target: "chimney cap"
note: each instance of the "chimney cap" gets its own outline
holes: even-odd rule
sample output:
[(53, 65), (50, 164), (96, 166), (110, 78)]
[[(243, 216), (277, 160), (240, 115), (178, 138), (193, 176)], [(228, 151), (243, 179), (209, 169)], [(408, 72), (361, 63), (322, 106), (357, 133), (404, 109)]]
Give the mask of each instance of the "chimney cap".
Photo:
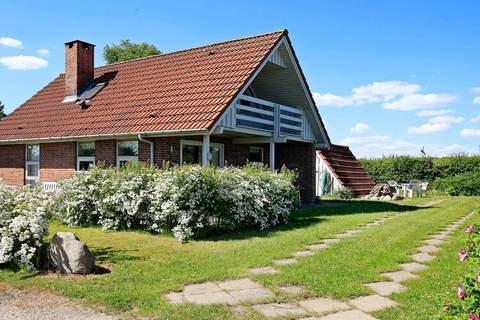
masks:
[(65, 45), (73, 44), (73, 43), (77, 42), (85, 44), (92, 46), (96, 46), (95, 45), (78, 39), (76, 39), (71, 41), (65, 42)]

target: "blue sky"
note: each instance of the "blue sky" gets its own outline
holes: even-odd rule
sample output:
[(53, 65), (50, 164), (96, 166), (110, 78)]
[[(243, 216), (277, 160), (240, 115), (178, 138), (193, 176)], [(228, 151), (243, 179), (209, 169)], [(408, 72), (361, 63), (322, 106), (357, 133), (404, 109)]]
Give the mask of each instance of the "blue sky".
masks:
[(480, 146), (480, 44), (479, 1), (399, 1), (239, 1), (228, 3), (224, 1), (82, 1), (80, 6), (70, 1), (17, 1), (3, 2), (0, 24), (0, 99), (10, 112), (64, 70), (64, 42), (77, 38), (96, 44), (96, 66), (105, 64), (100, 52), (105, 45), (127, 38), (136, 42), (146, 41), (155, 44), (161, 51), (172, 51), (218, 41), (288, 28), (293, 44), (333, 142), (348, 144), (358, 156), (375, 157), (385, 154), (418, 154), (423, 146), (428, 154), (439, 155), (461, 152), (478, 153)]

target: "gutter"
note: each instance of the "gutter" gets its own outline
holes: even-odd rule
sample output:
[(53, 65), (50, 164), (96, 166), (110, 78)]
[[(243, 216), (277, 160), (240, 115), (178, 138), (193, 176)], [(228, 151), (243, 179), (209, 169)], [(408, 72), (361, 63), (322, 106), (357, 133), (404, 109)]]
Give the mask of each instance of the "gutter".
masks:
[(138, 140), (146, 143), (149, 144), (150, 148), (150, 165), (153, 166), (154, 164), (154, 143), (151, 141), (143, 139), (141, 134), (139, 132), (138, 136)]

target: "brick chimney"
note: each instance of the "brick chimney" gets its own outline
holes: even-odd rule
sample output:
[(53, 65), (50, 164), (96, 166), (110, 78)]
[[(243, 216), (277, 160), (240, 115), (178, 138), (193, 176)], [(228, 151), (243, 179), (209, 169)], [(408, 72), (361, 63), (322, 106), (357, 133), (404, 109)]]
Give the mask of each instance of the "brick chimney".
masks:
[(91, 84), (94, 78), (94, 45), (79, 40), (76, 40), (65, 43), (65, 95), (66, 99), (63, 101), (75, 100), (77, 96)]

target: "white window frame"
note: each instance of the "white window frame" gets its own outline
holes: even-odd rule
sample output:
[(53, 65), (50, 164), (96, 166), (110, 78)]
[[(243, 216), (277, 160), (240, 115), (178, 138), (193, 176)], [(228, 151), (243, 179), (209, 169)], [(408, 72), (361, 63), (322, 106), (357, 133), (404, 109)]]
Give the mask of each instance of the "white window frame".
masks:
[[(140, 149), (139, 150), (140, 144), (138, 140), (117, 140), (116, 145), (116, 164), (117, 168), (120, 168), (120, 162), (127, 161), (139, 161), (139, 157)], [(135, 141), (137, 142), (137, 146), (138, 152), (137, 156), (120, 156), (119, 153), (119, 143), (126, 141)]]
[(76, 167), (77, 171), (80, 171), (80, 162), (84, 162), (82, 161), (89, 162), (93, 162), (93, 165), (97, 164), (96, 163), (96, 156), (79, 156), (79, 145), (83, 143), (96, 143), (93, 141), (84, 141), (80, 142), (77, 142), (76, 152), (77, 160), (77, 165)]
[[(26, 145), (25, 146), (25, 179), (24, 184), (27, 185), (27, 181), (35, 181), (35, 184), (37, 187), (40, 180), (40, 155), (41, 151), (40, 148), (40, 144), (28, 144)], [(38, 160), (27, 160), (28, 156), (28, 146), (32, 146), (33, 145), (37, 145), (39, 150), (39, 156)], [(28, 166), (30, 165), (38, 165), (38, 175), (36, 176), (28, 176)]]
[[(249, 154), (251, 149), (260, 150), (261, 152), (261, 161), (259, 162), (258, 163), (264, 163), (264, 148), (262, 147), (250, 146), (249, 149)], [(257, 163), (258, 162), (251, 162), (253, 163)]]
[[(183, 165), (183, 146), (186, 145), (199, 146), (203, 149), (203, 143), (202, 141), (190, 140), (181, 140), (180, 143), (180, 165)], [(224, 144), (220, 143), (210, 143), (210, 148), (212, 147), (216, 147), (220, 148), (220, 166), (218, 167), (223, 168), (224, 166)], [(209, 162), (211, 159), (211, 152), (209, 152)], [(201, 162), (198, 164), (202, 164)]]

